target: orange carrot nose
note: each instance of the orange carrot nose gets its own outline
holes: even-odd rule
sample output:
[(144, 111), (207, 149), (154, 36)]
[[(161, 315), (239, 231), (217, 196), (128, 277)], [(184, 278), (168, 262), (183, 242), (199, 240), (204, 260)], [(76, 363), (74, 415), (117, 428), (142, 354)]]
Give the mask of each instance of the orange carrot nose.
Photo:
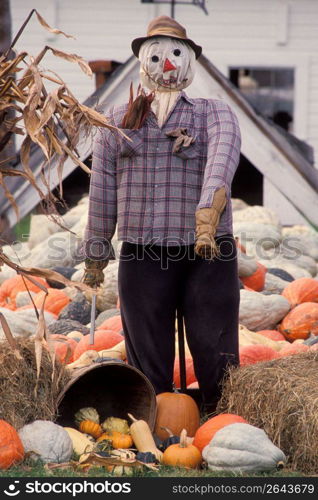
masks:
[(176, 68), (170, 61), (167, 57), (165, 60), (163, 71), (164, 72), (175, 70)]

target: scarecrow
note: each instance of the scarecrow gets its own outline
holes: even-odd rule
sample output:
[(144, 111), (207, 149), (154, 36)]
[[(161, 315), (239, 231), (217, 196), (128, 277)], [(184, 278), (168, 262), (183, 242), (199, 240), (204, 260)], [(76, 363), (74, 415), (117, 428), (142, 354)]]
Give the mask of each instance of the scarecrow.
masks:
[(85, 282), (96, 287), (104, 280), (103, 270), (114, 255), (111, 241), (118, 223), (118, 239), (122, 241), (119, 266), (119, 295), (128, 362), (143, 372), (152, 383), (157, 393), (172, 391), (175, 353), (175, 327), (176, 309), (181, 308), (195, 371), (205, 408), (213, 408), (220, 396), (220, 383), (228, 365), (238, 364), (238, 330), (239, 286), (235, 242), (232, 232), (231, 183), (239, 161), (240, 149), (240, 132), (236, 116), (227, 104), (221, 100), (188, 97), (183, 89), (189, 86), (194, 78), (196, 61), (203, 49), (187, 37), (185, 28), (168, 16), (160, 16), (149, 23), (147, 36), (133, 40), (132, 51), (139, 60), (141, 85), (135, 100), (131, 94), (128, 104), (110, 109), (108, 117), (111, 123), (121, 128), (129, 139), (119, 137), (107, 129), (101, 129), (95, 139), (89, 199), (89, 211), (85, 239)]

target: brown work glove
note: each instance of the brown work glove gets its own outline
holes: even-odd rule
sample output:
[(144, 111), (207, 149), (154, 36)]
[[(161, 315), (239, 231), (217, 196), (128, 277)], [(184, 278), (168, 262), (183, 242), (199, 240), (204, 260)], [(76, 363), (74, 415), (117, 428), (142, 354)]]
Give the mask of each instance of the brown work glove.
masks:
[(104, 280), (104, 276), (103, 269), (107, 267), (109, 260), (92, 260), (86, 257), (85, 262), (85, 271), (83, 279), (84, 283), (92, 287), (98, 287)]
[(214, 238), (221, 215), (226, 205), (226, 191), (224, 187), (222, 187), (215, 192), (212, 205), (210, 208), (204, 208), (197, 210), (195, 215), (196, 219), (196, 235), (195, 252), (200, 256), (206, 259), (212, 259), (217, 256), (219, 256), (219, 248), (218, 248)]

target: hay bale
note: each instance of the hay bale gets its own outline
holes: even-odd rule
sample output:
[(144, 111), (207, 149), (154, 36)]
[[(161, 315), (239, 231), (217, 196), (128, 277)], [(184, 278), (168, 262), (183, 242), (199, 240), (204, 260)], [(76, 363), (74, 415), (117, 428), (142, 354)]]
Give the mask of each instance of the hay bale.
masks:
[(69, 373), (65, 370), (64, 366), (56, 362), (54, 378), (52, 382), (52, 363), (47, 351), (43, 349), (40, 375), (38, 385), (37, 395), (35, 397), (34, 390), (36, 383), (36, 366), (34, 350), (34, 342), (28, 339), (17, 340), (18, 347), (22, 356), (22, 360), (17, 358), (7, 341), (0, 342), (0, 418), (5, 420), (18, 429), (36, 420), (55, 420), (56, 416), (56, 398), (70, 378)]
[(246, 419), (249, 424), (263, 429), (276, 446), (283, 450), (288, 459), (288, 466), (295, 470), (310, 473), (318, 473), (318, 391), (317, 384), (318, 362), (318, 352), (314, 351), (239, 368), (231, 368), (224, 384), (222, 397), (217, 408), (218, 413), (227, 412), (237, 414)]

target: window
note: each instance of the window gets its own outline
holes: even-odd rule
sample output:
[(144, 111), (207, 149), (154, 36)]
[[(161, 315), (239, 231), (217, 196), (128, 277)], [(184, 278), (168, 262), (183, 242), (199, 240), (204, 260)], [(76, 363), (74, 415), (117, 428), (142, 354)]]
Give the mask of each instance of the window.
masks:
[(229, 73), (229, 77), (232, 83), (237, 86), (245, 97), (256, 110), (282, 127), (286, 130), (292, 133), (293, 129), (294, 103), (294, 68), (275, 68), (253, 67), (230, 67)]

